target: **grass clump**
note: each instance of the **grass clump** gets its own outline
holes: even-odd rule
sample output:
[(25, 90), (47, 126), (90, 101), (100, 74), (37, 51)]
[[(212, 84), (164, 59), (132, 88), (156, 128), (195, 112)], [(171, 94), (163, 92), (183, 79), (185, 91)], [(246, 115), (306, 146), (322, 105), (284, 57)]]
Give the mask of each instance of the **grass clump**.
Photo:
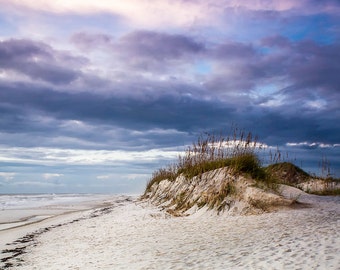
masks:
[(194, 176), (201, 175), (206, 172), (231, 165), (231, 160), (229, 159), (226, 159), (222, 160), (210, 160), (212, 161), (207, 160), (194, 164), (184, 164), (180, 166), (177, 172), (177, 175), (183, 174), (186, 178), (193, 178)]
[(154, 172), (153, 173), (151, 178), (148, 182), (146, 187), (146, 191), (150, 191), (153, 184), (161, 182), (163, 180), (167, 179), (170, 181), (174, 181), (178, 175), (176, 167), (173, 165), (169, 165), (168, 167), (162, 168), (159, 169)]
[(234, 157), (230, 159), (230, 167), (236, 171), (236, 172), (240, 172), (249, 174), (253, 179), (258, 180), (267, 180), (267, 176), (265, 170), (261, 167), (261, 163), (258, 157), (255, 153), (245, 153)]
[(254, 179), (261, 180), (267, 179), (265, 171), (261, 167), (261, 163), (256, 152), (262, 149), (262, 144), (258, 143), (256, 135), (254, 138), (251, 132), (246, 133), (242, 130), (234, 129), (233, 134), (226, 136), (222, 134), (218, 135), (206, 133), (200, 135), (196, 142), (187, 148), (183, 156), (179, 156), (176, 163), (160, 169), (154, 172), (146, 187), (145, 194), (150, 191), (152, 185), (166, 179), (173, 182), (182, 173), (188, 180), (196, 176), (200, 176), (204, 173), (209, 171), (228, 166), (233, 169), (235, 173), (249, 173)]
[(278, 181), (278, 182), (288, 184), (295, 184), (306, 181), (310, 178), (310, 175), (304, 171), (300, 168), (291, 163), (287, 162), (280, 162), (282, 163), (277, 163), (269, 165), (265, 170), (266, 171), (268, 175), (270, 175)]
[(314, 191), (310, 192), (308, 192), (315, 195), (326, 196), (340, 196), (340, 188), (335, 188), (337, 189), (327, 189), (318, 191)]

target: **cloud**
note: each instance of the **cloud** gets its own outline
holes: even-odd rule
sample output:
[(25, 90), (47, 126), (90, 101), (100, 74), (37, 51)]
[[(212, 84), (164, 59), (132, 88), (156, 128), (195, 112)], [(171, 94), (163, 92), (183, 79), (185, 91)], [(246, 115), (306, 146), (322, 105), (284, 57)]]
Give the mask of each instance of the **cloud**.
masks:
[(237, 0), (212, 0), (208, 1), (202, 0), (195, 1), (181, 0), (175, 0), (170, 2), (166, 0), (160, 0), (151, 3), (146, 0), (138, 0), (114, 1), (104, 0), (100, 1), (78, 0), (69, 1), (65, 0), (48, 2), (41, 0), (32, 1), (28, 0), (16, 0), (9, 2), (5, 0), (0, 1), (4, 6), (11, 5), (17, 8), (27, 8), (39, 11), (62, 14), (63, 13), (88, 14), (99, 13), (105, 13), (118, 14), (126, 19), (141, 27), (152, 27), (156, 25), (167, 25), (186, 26), (201, 23), (211, 23), (221, 14), (221, 10), (230, 9), (243, 9), (255, 11), (274, 11), (281, 12), (298, 11), (302, 14), (310, 14), (322, 12), (335, 13), (340, 9), (336, 0), (325, 0), (321, 2), (316, 0), (305, 0), (297, 1), (291, 0), (281, 1), (269, 0), (265, 1), (259, 0), (247, 0), (241, 2)]
[[(107, 92), (128, 95), (156, 96), (164, 95), (193, 94), (199, 95), (203, 98), (233, 100), (233, 103), (252, 102), (252, 94), (256, 92), (256, 102), (269, 105), (274, 103), (269, 100), (282, 96), (280, 104), (286, 104), (292, 99), (304, 103), (306, 109), (315, 110), (313, 109), (335, 108), (340, 95), (334, 90), (339, 83), (338, 75), (339, 69), (332, 60), (340, 58), (337, 45), (319, 45), (314, 42), (292, 42), (278, 35), (262, 42), (272, 51), (264, 54), (252, 44), (245, 44), (237, 42), (229, 42), (207, 48), (203, 44), (183, 35), (171, 35), (157, 32), (139, 31), (124, 35), (119, 41), (113, 42), (109, 36), (103, 36), (104, 44), (112, 53), (113, 47), (117, 50), (112, 57), (117, 61), (116, 70), (127, 68), (122, 81), (114, 81), (83, 73), (77, 77), (77, 84), (73, 84), (73, 91), (85, 91), (90, 90), (91, 85), (100, 85)], [(185, 85), (182, 81), (189, 79), (188, 72), (182, 73), (183, 77), (175, 80), (168, 78), (159, 80), (156, 74), (160, 72), (171, 71), (176, 69), (181, 72), (181, 66), (187, 71), (191, 64), (193, 72), (197, 60), (209, 62), (213, 68), (205, 76), (200, 86), (189, 80)], [(40, 47), (33, 46), (29, 52), (23, 54), (31, 58), (35, 55), (48, 55), (43, 57), (48, 59), (58, 58), (59, 52), (51, 48), (38, 53)], [(269, 83), (277, 86), (276, 95), (259, 95), (257, 90)], [(70, 106), (71, 95), (68, 94), (61, 96), (57, 99), (66, 106)], [(92, 46), (96, 36), (86, 36), (84, 46)], [(85, 93), (82, 98), (85, 99), (95, 97), (98, 101), (105, 98), (94, 94)], [(275, 46), (284, 42), (284, 50), (276, 51)], [(143, 76), (145, 71), (153, 72), (152, 78)], [(136, 74), (136, 69), (140, 69), (140, 76), (131, 77)], [(39, 92), (36, 103), (44, 96)], [(70, 83), (70, 79), (65, 77), (64, 84)], [(71, 92), (71, 88), (62, 90)], [(49, 72), (49, 76), (53, 76), (53, 72)], [(97, 94), (104, 90), (96, 90)], [(118, 100), (118, 96), (110, 98)], [(62, 76), (57, 78), (57, 84)], [(69, 66), (76, 65), (71, 62)], [(46, 96), (51, 92), (46, 91)], [(6, 54), (6, 59), (10, 57)]]
[(38, 79), (55, 84), (68, 84), (77, 79), (81, 73), (75, 69), (78, 68), (85, 62), (84, 58), (76, 57), (64, 52), (57, 51), (45, 43), (24, 39), (9, 39), (11, 40), (0, 41), (0, 70), (4, 71), (9, 70), (21, 73), (29, 77), (34, 80)]
[(63, 176), (63, 174), (51, 173), (45, 173), (44, 175), (43, 173), (43, 178), (47, 180), (53, 179), (54, 178), (58, 178)]
[(250, 60), (252, 58), (257, 54), (255, 48), (250, 44), (246, 44), (238, 42), (229, 41), (229, 42), (224, 43), (220, 44), (213, 49), (212, 51), (212, 55), (217, 59), (228, 62), (235, 60), (245, 59), (246, 58)]
[[(338, 114), (337, 105), (340, 99), (337, 87), (339, 83), (337, 61), (340, 57), (337, 44), (321, 45), (313, 41), (292, 41), (282, 36), (275, 35), (263, 40), (261, 44), (230, 41), (206, 45), (189, 36), (152, 31), (134, 31), (117, 38), (100, 34), (84, 34), (76, 35), (77, 41), (92, 51), (96, 38), (110, 59), (116, 60), (114, 67), (125, 75), (108, 79), (100, 74), (83, 72), (77, 78), (76, 83), (65, 80), (66, 87), (47, 86), (39, 82), (12, 82), (4, 78), (0, 83), (0, 111), (4, 117), (0, 121), (0, 126), (3, 132), (2, 139), (10, 144), (11, 138), (17, 138), (16, 142), (25, 142), (26, 146), (35, 140), (26, 140), (18, 134), (34, 134), (44, 146), (52, 143), (56, 146), (81, 148), (104, 149), (113, 144), (110, 129), (118, 130), (114, 135), (120, 142), (119, 146), (124, 147), (140, 145), (160, 145), (165, 142), (169, 145), (175, 144), (170, 135), (164, 137), (154, 133), (152, 138), (148, 137), (148, 132), (158, 129), (167, 131), (174, 130), (184, 137), (202, 130), (219, 130), (235, 122), (248, 129), (255, 130), (260, 137), (268, 135), (266, 129), (274, 130), (271, 137), (281, 142), (307, 139), (318, 140), (318, 135), (328, 133), (329, 143), (335, 143), (338, 126), (333, 124), (333, 117)], [(25, 64), (38, 55), (44, 62), (55, 61), (58, 65), (61, 60), (70, 56), (65, 68), (75, 68), (86, 64), (82, 59), (61, 51), (43, 43), (26, 40), (8, 40), (1, 43), (3, 59), (14, 59), (18, 64), (12, 68), (21, 72), (20, 62)], [(197, 60), (208, 62), (212, 69), (200, 78), (200, 84), (193, 80), (187, 73), (175, 79), (171, 77), (172, 69), (185, 65), (193, 68)], [(145, 62), (152, 72), (150, 76), (144, 76), (142, 66), (138, 69), (134, 66)], [(131, 131), (138, 131), (144, 134), (137, 137)], [(168, 76), (160, 79), (161, 69)], [(38, 136), (44, 132), (44, 138)], [(93, 86), (86, 82), (93, 81)], [(260, 120), (261, 126), (255, 125)], [(103, 84), (95, 84), (100, 80)]]
[(291, 46), (291, 41), (286, 37), (280, 35), (277, 35), (273, 36), (268, 36), (262, 39), (260, 44), (270, 48), (275, 48), (277, 47), (281, 49), (289, 49)]
[[(62, 187), (65, 185), (58, 183), (45, 182), (31, 181), (21, 181), (17, 182), (11, 183), (11, 186), (18, 186), (26, 189), (30, 192), (32, 191), (28, 188), (31, 187), (42, 187), (49, 188)], [(44, 192), (46, 192), (45, 190)]]
[(114, 37), (108, 36), (110, 35), (95, 33), (79, 32), (77, 33), (72, 35), (71, 40), (71, 42), (78, 46), (80, 49), (85, 50), (91, 50), (105, 48), (112, 46), (113, 38)]
[[(124, 94), (76, 92), (71, 93), (56, 91), (29, 84), (6, 85), (0, 83), (0, 109), (6, 117), (0, 120), (0, 126), (4, 132), (15, 133), (12, 137), (24, 132), (33, 135), (43, 131), (46, 143), (58, 143), (64, 141), (63, 148), (72, 145), (78, 147), (83, 147), (88, 143), (88, 148), (95, 147), (105, 148), (110, 146), (113, 133), (109, 130), (115, 129), (121, 133), (114, 134), (115, 138), (126, 141), (123, 145), (127, 145), (129, 141), (132, 146), (140, 144), (145, 145), (164, 142), (171, 143), (171, 134), (165, 137), (154, 133), (152, 138), (148, 137), (148, 132), (157, 129), (166, 131), (173, 130), (185, 138), (186, 134), (202, 130), (220, 130), (236, 122), (243, 127), (256, 131), (260, 137), (268, 135), (266, 129), (274, 130), (270, 133), (281, 140), (304, 140), (307, 133), (310, 139), (317, 140), (320, 134), (326, 134), (331, 143), (335, 143), (338, 126), (333, 124), (333, 116), (337, 114), (331, 106), (320, 109), (300, 110), (301, 106), (310, 104), (314, 97), (306, 95), (303, 100), (302, 92), (289, 90), (276, 91), (282, 94), (282, 100), (279, 106), (260, 106), (264, 101), (268, 103), (275, 98), (276, 92), (273, 97), (271, 92), (252, 97), (249, 88), (244, 85), (245, 92), (228, 90), (228, 85), (215, 81), (216, 87), (212, 85), (208, 88), (200, 88), (187, 84), (152, 81), (140, 79), (139, 81), (131, 79), (119, 85), (126, 90)], [(328, 105), (336, 103), (338, 99), (335, 88), (319, 94)], [(249, 79), (249, 83), (257, 87), (261, 86), (252, 74)], [(136, 141), (134, 130), (141, 132)], [(240, 74), (240, 80), (248, 73)], [(216, 90), (220, 86), (220, 95)], [(305, 94), (318, 93), (310, 91)], [(257, 124), (261, 120), (261, 127)], [(227, 98), (221, 99), (226, 94)], [(246, 77), (242, 80), (248, 81)]]
[(145, 0), (110, 1), (109, 0), (95, 1), (84, 0), (49, 2), (40, 0), (34, 1), (30, 1), (26, 0), (22, 1), (11, 1), (10, 4), (5, 0), (1, 0), (0, 3), (2, 2), (5, 6), (11, 5), (18, 9), (19, 8), (26, 8), (41, 12), (45, 12), (61, 14), (70, 13), (81, 14), (108, 13), (121, 16), (123, 18), (129, 23), (141, 27), (153, 27), (158, 25), (162, 26), (173, 25), (182, 26), (191, 25), (198, 22), (210, 20), (208, 15), (214, 7), (205, 5), (198, 5), (194, 2), (177, 0), (171, 2), (163, 0), (152, 2)]
[(107, 180), (112, 176), (108, 175), (100, 175), (96, 177), (98, 180), (103, 180), (103, 181)]
[[(5, 147), (1, 146), (0, 162), (7, 163), (38, 165), (87, 165), (98, 165), (127, 164), (136, 161), (143, 163), (153, 162), (159, 158), (164, 160), (165, 159), (169, 160), (175, 158), (180, 152), (175, 149), (166, 149), (168, 148), (160, 149), (154, 149), (141, 151), (135, 150), (136, 151), (114, 150), (95, 150), (73, 149), (61, 149), (42, 147), (31, 147), (27, 148), (23, 147)], [(46, 173), (42, 176), (46, 179), (63, 176), (63, 174)], [(13, 174), (3, 173), (0, 176), (7, 177), (13, 177)]]
[[(52, 116), (62, 119), (75, 119), (86, 122), (88, 121), (105, 122), (126, 127), (124, 128), (150, 129), (159, 127), (163, 129), (175, 128), (181, 130), (187, 130), (194, 126), (210, 121), (205, 115), (220, 112), (225, 114), (231, 111), (229, 108), (225, 108), (222, 103), (212, 105), (212, 101), (207, 101), (186, 97), (177, 96), (176, 92), (158, 96), (143, 97), (143, 82), (140, 80), (140, 93), (135, 93), (136, 97), (111, 95), (112, 96), (104, 96), (91, 93), (65, 93), (47, 90), (43, 88), (33, 88), (29, 85), (1, 87), (0, 97), (5, 108), (10, 104), (11, 110), (17, 110), (17, 113), (21, 113), (25, 114), (28, 112), (22, 112), (23, 105), (29, 109), (31, 108), (40, 112), (45, 112), (45, 115)], [(23, 120), (22, 126), (17, 127), (23, 130), (28, 123)], [(196, 111), (198, 115), (190, 115), (191, 111)], [(8, 122), (5, 127), (11, 127)], [(182, 117), (182, 122), (177, 121)], [(169, 87), (175, 89), (174, 85)], [(155, 86), (159, 85), (156, 81)]]
[[(108, 55), (110, 55), (110, 60), (115, 62), (121, 69), (126, 67), (138, 69), (143, 72), (153, 71), (154, 72), (164, 71), (175, 65), (184, 65), (189, 61), (193, 61), (200, 53), (204, 52), (205, 48), (204, 44), (187, 35), (175, 34), (170, 34), (162, 32), (141, 30), (131, 32), (115, 39), (111, 36), (104, 34), (92, 34), (84, 32), (77, 33), (72, 36), (71, 41), (78, 47), (90, 51), (94, 51), (105, 50)], [(115, 69), (118, 69), (116, 64)]]
[(176, 34), (169, 34), (151, 31), (136, 31), (128, 34), (124, 36), (119, 40), (118, 44), (120, 51), (124, 52), (125, 50), (129, 55), (131, 54), (134, 56), (139, 56), (147, 58), (162, 59), (174, 59), (181, 58), (185, 55), (190, 54), (195, 54), (204, 50), (204, 45), (197, 42), (187, 36)]
[(290, 142), (286, 143), (286, 146), (291, 147), (311, 148), (332, 148), (339, 147), (340, 145), (339, 143), (331, 144), (327, 143), (315, 142), (301, 142), (297, 143)]
[[(337, 75), (340, 71), (335, 59), (340, 59), (339, 48), (339, 44), (321, 45), (314, 41), (301, 41), (295, 42), (281, 36), (273, 36), (262, 40), (263, 44), (268, 51), (261, 51), (261, 47), (254, 47), (254, 45), (247, 45), (240, 43), (233, 43), (221, 45), (213, 50), (212, 54), (216, 57), (215, 61), (217, 65), (216, 72), (209, 77), (205, 83), (206, 87), (212, 91), (218, 90), (219, 96), (227, 95), (227, 97), (243, 91), (247, 95), (254, 93), (260, 98), (267, 98), (267, 104), (270, 99), (276, 99), (280, 96), (282, 107), (289, 107), (287, 104), (298, 103), (310, 111), (323, 109), (326, 110), (335, 110), (336, 106), (340, 99), (340, 94), (336, 89), (340, 82)], [(276, 91), (267, 94), (260, 89), (275, 84)], [(278, 46), (281, 50), (276, 50)]]
[(0, 172), (0, 177), (2, 177), (7, 182), (14, 179), (14, 177), (16, 174), (17, 173), (9, 172)]

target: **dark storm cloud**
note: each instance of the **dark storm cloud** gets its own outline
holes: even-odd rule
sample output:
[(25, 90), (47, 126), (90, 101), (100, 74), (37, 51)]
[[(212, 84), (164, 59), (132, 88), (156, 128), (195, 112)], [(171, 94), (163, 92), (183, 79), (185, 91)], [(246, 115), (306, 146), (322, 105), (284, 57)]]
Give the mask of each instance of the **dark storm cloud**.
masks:
[(80, 76), (80, 72), (75, 70), (81, 66), (85, 62), (84, 58), (77, 58), (65, 52), (57, 51), (45, 43), (37, 42), (30, 40), (20, 39), (22, 40), (15, 39), (0, 41), (0, 70), (12, 70), (26, 75), (33, 79), (40, 79), (55, 84), (67, 84), (75, 80)]
[(274, 51), (273, 55), (277, 55), (278, 58), (272, 57), (268, 62), (260, 62), (259, 69), (268, 70), (270, 66), (276, 66), (277, 68), (273, 70), (275, 76), (285, 76), (290, 85), (282, 89), (280, 93), (286, 96), (287, 101), (294, 103), (298, 102), (301, 104), (307, 101), (325, 101), (328, 109), (338, 110), (338, 105), (340, 101), (340, 93), (339, 89), (340, 81), (340, 67), (338, 63), (340, 60), (340, 44), (321, 45), (311, 40), (298, 42), (290, 42), (282, 37), (279, 36), (266, 39), (265, 43), (269, 46), (279, 46), (282, 50), (276, 53)]
[[(257, 110), (256, 115), (250, 116), (252, 115), (245, 116), (247, 120), (247, 124), (253, 131), (258, 133), (261, 139), (263, 138), (266, 142), (272, 145), (283, 145), (288, 142), (299, 142), (304, 141), (329, 143), (333, 144), (339, 141), (338, 135), (340, 131), (340, 126), (332, 119), (325, 119), (325, 115), (318, 113), (311, 114), (305, 113), (301, 110), (298, 114), (292, 115), (286, 115), (284, 111), (273, 110), (269, 112), (262, 110)], [(324, 112), (326, 115), (332, 112)]]
[(340, 93), (339, 89), (340, 81), (340, 67), (338, 63), (340, 60), (340, 49), (339, 44), (321, 45), (313, 41), (301, 41), (295, 42), (281, 36), (272, 36), (262, 40), (262, 47), (237, 43), (222, 45), (211, 50), (210, 54), (216, 62), (218, 67), (212, 75), (206, 78), (205, 86), (213, 92), (216, 91), (222, 96), (242, 92), (247, 93), (259, 89), (267, 83), (272, 83), (279, 82), (275, 93), (283, 95), (285, 102), (284, 107), (289, 108), (288, 104), (299, 102), (300, 106), (309, 102), (326, 102), (328, 107), (335, 109), (340, 100)]
[(332, 91), (340, 86), (340, 81), (339, 75), (340, 73), (340, 66), (337, 64), (340, 60), (340, 44), (324, 45), (319, 45), (309, 41), (304, 41), (296, 45), (296, 55), (300, 55), (293, 58), (295, 60), (291, 69), (290, 76), (306, 88), (311, 87), (315, 88), (322, 87), (321, 91)]
[[(185, 97), (180, 97), (169, 95), (164, 95), (157, 97), (140, 99), (139, 97), (123, 96), (103, 96), (90, 93), (73, 93), (57, 92), (31, 85), (18, 84), (14, 86), (4, 85), (0, 86), (1, 109), (5, 110), (9, 106), (12, 113), (24, 114), (26, 111), (34, 111), (62, 119), (78, 119), (83, 121), (112, 123), (120, 126), (134, 129), (145, 130), (152, 128), (175, 128), (179, 130), (188, 130), (203, 125), (207, 126), (211, 121), (210, 116), (219, 113), (227, 113), (231, 110), (225, 107), (221, 102), (212, 106), (211, 102)], [(26, 126), (19, 125), (19, 130)], [(5, 129), (6, 125), (1, 128)]]
[[(0, 121), (2, 132), (29, 133), (43, 131), (47, 137), (50, 132), (54, 136), (58, 133), (88, 140), (89, 133), (68, 133), (55, 127), (56, 121), (47, 124), (36, 122), (29, 116), (36, 114), (45, 115), (53, 119), (66, 120), (79, 120), (93, 127), (97, 126), (106, 125), (107, 129), (118, 127), (128, 130), (135, 130), (140, 132), (137, 136), (132, 134), (119, 138), (123, 141), (131, 140), (130, 145), (136, 146), (144, 141), (148, 141), (149, 145), (158, 145), (162, 142), (172, 146), (178, 138), (164, 140), (161, 134), (152, 134), (148, 130), (157, 129), (169, 129), (190, 134), (196, 134), (201, 131), (214, 131), (218, 132), (229, 127), (232, 123), (236, 123), (241, 127), (254, 132), (262, 139), (273, 144), (284, 144), (290, 141), (303, 141), (307, 139), (313, 141), (323, 141), (327, 143), (337, 143), (340, 128), (333, 120), (324, 117), (331, 112), (306, 114), (302, 111), (297, 115), (287, 115), (283, 110), (264, 109), (246, 102), (239, 104), (227, 103), (216, 100), (202, 100), (188, 96), (166, 95), (150, 98), (136, 98), (129, 96), (117, 96), (113, 95), (104, 97), (93, 93), (65, 93), (52, 91), (48, 89), (38, 88), (31, 85), (22, 85), (8, 86), (2, 85), (0, 93), (0, 109), (7, 110), (6, 121)], [(104, 138), (101, 134), (91, 133), (90, 141), (97, 142)], [(110, 138), (106, 137), (108, 143)]]

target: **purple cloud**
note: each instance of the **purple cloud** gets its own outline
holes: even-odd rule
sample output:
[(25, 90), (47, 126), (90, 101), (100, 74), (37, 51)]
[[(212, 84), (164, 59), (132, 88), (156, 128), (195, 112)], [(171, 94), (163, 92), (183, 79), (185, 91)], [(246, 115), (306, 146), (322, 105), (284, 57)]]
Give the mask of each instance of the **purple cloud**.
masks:
[(263, 46), (270, 48), (278, 48), (283, 49), (291, 47), (291, 43), (288, 38), (278, 35), (274, 35), (276, 36), (268, 36), (262, 39), (261, 44)]
[(220, 60), (230, 61), (240, 59), (248, 58), (248, 59), (253, 57), (256, 55), (256, 51), (254, 47), (250, 44), (244, 44), (239, 42), (235, 42), (229, 41), (231, 42), (221, 44), (219, 45), (215, 48), (213, 48), (211, 53), (213, 57), (215, 57)]
[(151, 69), (156, 70), (160, 68), (162, 69), (166, 68), (166, 63), (170, 63), (173, 61), (181, 61), (191, 58), (205, 50), (204, 44), (198, 42), (187, 36), (175, 34), (170, 34), (148, 31), (138, 31), (127, 34), (119, 39), (112, 49), (117, 53), (118, 57), (121, 57), (123, 61), (134, 67), (141, 69)]
[(180, 58), (184, 55), (189, 54), (194, 54), (200, 52), (204, 50), (204, 45), (195, 41), (187, 36), (175, 34), (168, 34), (156, 32), (146, 31), (136, 31), (138, 32), (133, 32), (121, 38), (118, 44), (121, 49), (126, 50), (131, 53), (149, 58), (162, 59), (173, 59)]
[(48, 45), (41, 42), (36, 42), (31, 40), (21, 39), (11, 39), (0, 42), (0, 69), (7, 70), (12, 70), (26, 75), (33, 79), (38, 79), (55, 84), (67, 84), (77, 79), (81, 73), (77, 69), (86, 62), (85, 58), (75, 57), (66, 52), (57, 51)]
[(78, 47), (83, 50), (93, 50), (107, 47), (112, 46), (113, 39), (111, 36), (104, 34), (92, 34), (85, 32), (81, 32), (74, 34), (71, 38), (71, 42), (73, 43)]

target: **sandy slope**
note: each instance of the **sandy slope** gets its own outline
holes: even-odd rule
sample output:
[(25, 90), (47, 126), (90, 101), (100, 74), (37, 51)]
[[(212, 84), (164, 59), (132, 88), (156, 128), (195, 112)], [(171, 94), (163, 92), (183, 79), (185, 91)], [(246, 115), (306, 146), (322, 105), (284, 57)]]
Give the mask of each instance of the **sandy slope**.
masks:
[[(110, 212), (94, 218), (84, 219), (77, 222), (54, 228), (36, 238), (37, 244), (26, 249), (27, 253), (20, 257), (23, 261), (22, 266), (15, 269), (161, 269), (340, 269), (340, 197), (321, 197), (302, 194), (299, 200), (311, 203), (312, 207), (251, 216), (232, 216), (222, 215), (218, 216), (207, 213), (200, 212), (188, 217), (173, 218), (155, 208), (136, 201), (121, 203)], [(294, 190), (288, 190), (285, 195), (290, 196)]]

